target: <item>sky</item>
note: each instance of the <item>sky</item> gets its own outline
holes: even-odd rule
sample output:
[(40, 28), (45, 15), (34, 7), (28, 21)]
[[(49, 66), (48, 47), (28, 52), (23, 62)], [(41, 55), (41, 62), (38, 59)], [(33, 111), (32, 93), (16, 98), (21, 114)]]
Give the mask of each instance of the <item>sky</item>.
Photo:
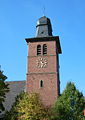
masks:
[(67, 82), (71, 81), (74, 82), (77, 88), (81, 93), (82, 91), (85, 96), (85, 0), (0, 0), (0, 62), (1, 68), (4, 72), (4, 74), (8, 77), (7, 81), (13, 81), (26, 80), (26, 76), (27, 54), (27, 45), (25, 39), (26, 38), (30, 38), (35, 37), (37, 20), (44, 15), (50, 18), (52, 26), (54, 36), (59, 36), (62, 50), (62, 54), (59, 56), (60, 62), (60, 72), (61, 90), (61, 94), (64, 89), (65, 89)]

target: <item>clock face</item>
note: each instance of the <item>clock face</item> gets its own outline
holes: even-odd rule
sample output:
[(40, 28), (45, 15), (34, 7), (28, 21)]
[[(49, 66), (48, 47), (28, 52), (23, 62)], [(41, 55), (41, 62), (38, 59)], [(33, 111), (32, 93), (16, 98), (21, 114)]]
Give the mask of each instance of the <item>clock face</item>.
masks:
[(40, 58), (36, 61), (37, 63), (37, 67), (40, 68), (46, 68), (48, 63), (47, 59), (45, 58)]

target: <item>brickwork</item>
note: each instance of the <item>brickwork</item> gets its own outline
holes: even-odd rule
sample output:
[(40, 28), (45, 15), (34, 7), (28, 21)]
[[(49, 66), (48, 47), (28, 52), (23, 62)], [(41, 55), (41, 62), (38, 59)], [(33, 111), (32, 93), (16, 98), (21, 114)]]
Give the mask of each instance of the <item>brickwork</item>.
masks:
[(85, 109), (84, 111), (84, 117), (85, 115)]
[[(54, 104), (59, 94), (59, 73), (57, 72), (59, 72), (58, 68), (59, 70), (58, 56), (56, 44), (56, 41), (46, 41), (42, 42), (30, 42), (29, 45), (28, 56), (29, 54), (28, 59), (27, 74), (27, 78), (26, 89), (29, 93), (34, 92), (40, 93), (40, 95), (41, 99), (46, 106), (49, 106)], [(37, 45), (41, 45), (42, 48), (43, 44), (46, 44), (47, 46), (47, 55), (43, 55), (37, 56)], [(47, 59), (47, 67), (45, 68), (38, 68), (37, 65), (37, 61), (39, 58), (43, 58)], [(42, 80), (43, 82), (43, 86), (41, 89), (40, 85), (40, 81)]]
[[(28, 92), (35, 92), (40, 93), (41, 99), (46, 106), (52, 105), (57, 97), (58, 95), (58, 91), (57, 87), (58, 89), (57, 78), (56, 74), (31, 74), (33, 75), (28, 75), (28, 79), (27, 88)], [(40, 84), (40, 80), (43, 80), (43, 86), (41, 89)]]
[(40, 44), (40, 45), (47, 44), (48, 48), (48, 55), (56, 55), (56, 41), (46, 41), (48, 42), (44, 41), (46, 42), (35, 42), (29, 43), (29, 49), (28, 53), (29, 51), (29, 56), (36, 56), (36, 52), (37, 52), (36, 46)]

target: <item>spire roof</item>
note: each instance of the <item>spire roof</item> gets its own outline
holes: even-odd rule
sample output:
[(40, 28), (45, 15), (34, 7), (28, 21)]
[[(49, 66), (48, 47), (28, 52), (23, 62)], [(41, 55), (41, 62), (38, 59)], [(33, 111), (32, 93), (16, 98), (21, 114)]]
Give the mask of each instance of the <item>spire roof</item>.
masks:
[(52, 36), (52, 28), (51, 24), (50, 19), (45, 16), (41, 17), (37, 22), (36, 29), (36, 37), (45, 37)]

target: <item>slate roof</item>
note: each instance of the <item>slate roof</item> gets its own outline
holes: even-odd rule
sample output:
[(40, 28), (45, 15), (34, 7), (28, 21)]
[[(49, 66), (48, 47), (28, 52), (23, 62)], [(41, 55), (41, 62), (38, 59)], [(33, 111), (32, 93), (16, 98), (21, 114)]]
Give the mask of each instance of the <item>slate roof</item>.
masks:
[(6, 98), (4, 103), (5, 109), (6, 110), (8, 110), (8, 112), (15, 101), (16, 96), (20, 94), (21, 92), (25, 90), (25, 83), (27, 82), (23, 81), (12, 81), (8, 82), (5, 82), (9, 84), (9, 87), (10, 91), (6, 94)]
[(45, 16), (41, 17), (37, 22), (36, 31), (36, 37), (45, 37), (52, 36), (52, 28), (51, 24), (50, 19)]
[[(6, 94), (5, 102), (3, 103), (6, 111), (9, 111), (10, 110), (12, 106), (15, 101), (15, 99), (17, 96), (18, 95), (23, 91), (25, 91), (25, 87), (26, 81), (25, 80), (21, 81), (12, 81), (8, 82), (10, 81), (5, 82), (9, 84), (9, 89), (11, 90), (7, 93)], [(1, 119), (4, 115), (4, 112), (0, 113), (0, 117)]]

